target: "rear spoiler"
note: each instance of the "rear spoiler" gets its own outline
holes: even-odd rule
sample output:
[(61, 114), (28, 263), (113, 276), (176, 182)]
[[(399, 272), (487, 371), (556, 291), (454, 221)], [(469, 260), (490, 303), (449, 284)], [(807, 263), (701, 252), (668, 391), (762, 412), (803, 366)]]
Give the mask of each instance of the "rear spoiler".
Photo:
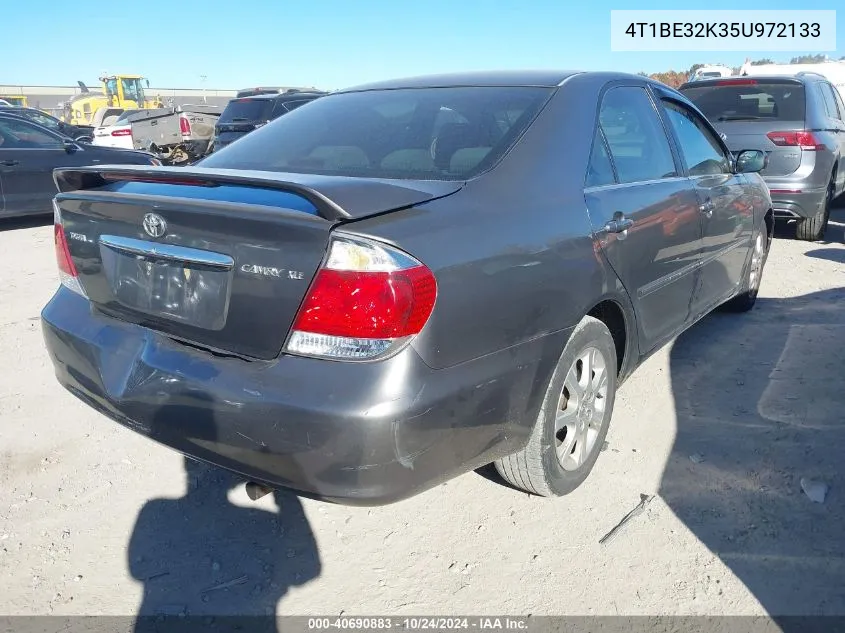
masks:
[(320, 217), (333, 222), (362, 218), (418, 205), (454, 194), (464, 186), (464, 181), (400, 180), (262, 171), (192, 167), (157, 167), (141, 165), (111, 165), (103, 166), (54, 168), (54, 180), (60, 193), (95, 189), (115, 182), (130, 181), (208, 187), (232, 185), (283, 191), (299, 195), (315, 206)]
[(322, 218), (334, 221), (347, 219), (351, 217), (346, 211), (329, 198), (310, 187), (276, 178), (269, 174), (263, 177), (251, 175), (256, 172), (222, 173), (217, 170), (200, 171), (187, 168), (178, 168), (135, 166), (94, 166), (90, 167), (58, 168), (53, 170), (54, 180), (59, 192), (64, 193), (94, 189), (116, 182), (144, 182), (192, 186), (215, 187), (223, 185), (236, 185), (284, 191), (300, 195), (316, 206)]

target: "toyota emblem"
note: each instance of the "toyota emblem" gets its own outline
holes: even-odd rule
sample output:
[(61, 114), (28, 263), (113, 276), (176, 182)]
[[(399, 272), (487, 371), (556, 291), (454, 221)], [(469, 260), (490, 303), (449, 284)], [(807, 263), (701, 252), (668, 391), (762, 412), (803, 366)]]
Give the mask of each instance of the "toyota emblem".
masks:
[(164, 218), (154, 213), (147, 213), (143, 219), (143, 228), (148, 235), (155, 238), (159, 238), (165, 235), (167, 228), (167, 224)]

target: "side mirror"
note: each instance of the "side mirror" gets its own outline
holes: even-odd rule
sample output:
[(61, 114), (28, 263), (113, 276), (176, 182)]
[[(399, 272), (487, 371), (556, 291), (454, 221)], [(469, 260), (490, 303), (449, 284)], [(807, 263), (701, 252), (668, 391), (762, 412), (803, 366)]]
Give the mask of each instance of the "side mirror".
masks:
[(742, 150), (736, 157), (734, 173), (755, 173), (761, 171), (766, 167), (767, 157), (763, 151), (757, 150)]
[(76, 142), (70, 139), (66, 139), (63, 143), (64, 149), (68, 154), (72, 154), (80, 149)]

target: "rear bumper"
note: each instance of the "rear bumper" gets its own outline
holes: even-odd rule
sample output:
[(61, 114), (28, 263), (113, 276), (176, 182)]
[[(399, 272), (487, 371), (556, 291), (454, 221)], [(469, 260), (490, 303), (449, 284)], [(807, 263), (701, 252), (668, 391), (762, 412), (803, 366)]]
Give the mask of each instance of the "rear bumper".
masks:
[(785, 219), (801, 219), (815, 216), (820, 212), (827, 193), (826, 188), (814, 189), (806, 189), (768, 182), (775, 217)]
[(377, 505), (402, 499), (519, 449), (527, 440), (545, 386), (568, 333), (564, 331), (449, 369), (431, 370), (410, 347), (387, 361), (376, 363), (347, 363), (283, 356), (273, 361), (245, 361), (189, 347), (151, 330), (100, 315), (85, 299), (61, 287), (42, 313), (43, 334), (59, 382), (79, 398), (124, 426), (188, 455), (222, 466), (253, 480), (334, 501), (358, 505)]

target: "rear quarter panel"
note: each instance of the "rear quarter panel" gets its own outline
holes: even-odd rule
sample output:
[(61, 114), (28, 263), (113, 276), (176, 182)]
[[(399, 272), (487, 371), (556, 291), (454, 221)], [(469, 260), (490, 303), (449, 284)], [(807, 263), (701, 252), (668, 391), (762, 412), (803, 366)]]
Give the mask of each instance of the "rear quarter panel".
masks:
[[(432, 317), (413, 345), (427, 364), (435, 369), (454, 366), (573, 326), (604, 296), (617, 292), (617, 280), (609, 272), (594, 242), (584, 200), (583, 185), (596, 102), (588, 93), (596, 87), (587, 85), (578, 90), (559, 89), (523, 137), (498, 166), (466, 184), (458, 193), (412, 209), (352, 223), (344, 229), (390, 242), (408, 251), (432, 269), (438, 281), (438, 298)], [(548, 352), (556, 361), (566, 337), (548, 337), (561, 342)]]

